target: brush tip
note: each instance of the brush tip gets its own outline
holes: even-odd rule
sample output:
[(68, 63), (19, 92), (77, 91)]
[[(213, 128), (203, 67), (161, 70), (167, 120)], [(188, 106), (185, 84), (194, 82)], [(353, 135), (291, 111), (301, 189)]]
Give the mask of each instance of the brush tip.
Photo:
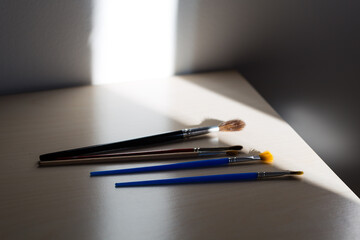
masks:
[(218, 125), (220, 131), (228, 132), (231, 131), (238, 131), (242, 130), (245, 126), (245, 122), (241, 120), (237, 119), (233, 119), (235, 120), (232, 120), (220, 123), (219, 126)]
[(293, 175), (302, 175), (305, 173), (302, 171), (291, 171), (290, 174)]
[(260, 154), (259, 155), (262, 161), (266, 163), (272, 163), (273, 161), (273, 155), (268, 151), (266, 151)]
[(227, 152), (226, 150), (226, 155), (231, 156), (236, 156), (240, 153), (239, 152), (238, 150), (228, 150)]

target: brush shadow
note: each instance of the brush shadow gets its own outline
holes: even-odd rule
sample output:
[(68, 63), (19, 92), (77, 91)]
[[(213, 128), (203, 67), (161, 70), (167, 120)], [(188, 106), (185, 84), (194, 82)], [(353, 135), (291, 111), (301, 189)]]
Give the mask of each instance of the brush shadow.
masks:
[(189, 128), (196, 127), (214, 126), (217, 126), (224, 121), (227, 121), (225, 120), (221, 121), (223, 120), (209, 118), (205, 118), (200, 124), (196, 125), (188, 126)]

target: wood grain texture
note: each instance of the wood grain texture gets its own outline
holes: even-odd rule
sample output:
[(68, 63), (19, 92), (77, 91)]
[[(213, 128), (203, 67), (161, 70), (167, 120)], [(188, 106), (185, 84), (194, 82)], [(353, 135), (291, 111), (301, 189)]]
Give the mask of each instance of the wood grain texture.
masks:
[[(1, 185), (0, 210), (0, 239), (6, 239), (285, 239), (357, 239), (360, 235), (360, 202), (353, 192), (346, 186), (286, 122), (281, 119), (243, 77), (235, 72), (212, 73), (174, 77), (169, 79), (109, 85), (76, 88), (0, 97), (0, 147), (0, 181)], [(245, 129), (237, 133), (215, 133), (210, 136), (163, 146), (161, 148), (210, 147), (234, 145), (243, 145), (245, 152), (255, 149), (261, 151), (270, 150), (274, 156), (274, 164), (249, 164), (227, 167), (92, 178), (88, 177), (90, 171), (146, 166), (156, 163), (116, 163), (45, 168), (37, 168), (39, 154), (72, 148), (123, 140), (194, 126), (200, 124), (206, 125), (239, 117), (247, 123)], [(302, 170), (306, 173), (296, 179), (288, 179), (235, 183), (223, 183), (114, 189), (115, 182), (256, 171), (270, 171), (279, 169)]]

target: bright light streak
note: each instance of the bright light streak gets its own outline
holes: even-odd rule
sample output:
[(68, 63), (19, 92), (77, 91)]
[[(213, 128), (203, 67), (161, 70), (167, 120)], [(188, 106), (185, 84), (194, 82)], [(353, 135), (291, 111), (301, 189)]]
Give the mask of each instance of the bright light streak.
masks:
[(177, 0), (157, 0), (153, 1), (143, 0), (95, 0), (94, 5), (94, 13), (93, 30), (91, 38), (92, 50), (92, 83), (96, 84), (131, 81), (133, 80), (162, 78), (172, 75), (174, 71), (174, 54), (176, 25)]

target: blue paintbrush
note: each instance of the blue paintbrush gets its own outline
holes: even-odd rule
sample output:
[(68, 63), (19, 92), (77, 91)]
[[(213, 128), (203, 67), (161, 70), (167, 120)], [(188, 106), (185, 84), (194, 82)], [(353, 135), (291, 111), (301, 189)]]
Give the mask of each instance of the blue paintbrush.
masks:
[(278, 177), (296, 175), (301, 175), (304, 173), (301, 171), (283, 171), (279, 172), (260, 172), (240, 173), (230, 174), (214, 175), (202, 176), (188, 177), (167, 179), (153, 180), (141, 181), (131, 182), (115, 183), (115, 187), (125, 187), (142, 186), (165, 185), (179, 184), (202, 183), (216, 182), (239, 181), (246, 181)]
[(240, 162), (261, 160), (263, 162), (268, 163), (273, 161), (273, 157), (269, 150), (258, 155), (252, 156), (245, 156), (231, 157), (216, 159), (207, 160), (191, 161), (171, 164), (143, 167), (124, 169), (101, 171), (90, 172), (90, 176), (100, 176), (120, 174), (138, 173), (145, 172), (162, 171), (184, 169), (190, 169), (195, 168), (210, 167), (223, 166)]

